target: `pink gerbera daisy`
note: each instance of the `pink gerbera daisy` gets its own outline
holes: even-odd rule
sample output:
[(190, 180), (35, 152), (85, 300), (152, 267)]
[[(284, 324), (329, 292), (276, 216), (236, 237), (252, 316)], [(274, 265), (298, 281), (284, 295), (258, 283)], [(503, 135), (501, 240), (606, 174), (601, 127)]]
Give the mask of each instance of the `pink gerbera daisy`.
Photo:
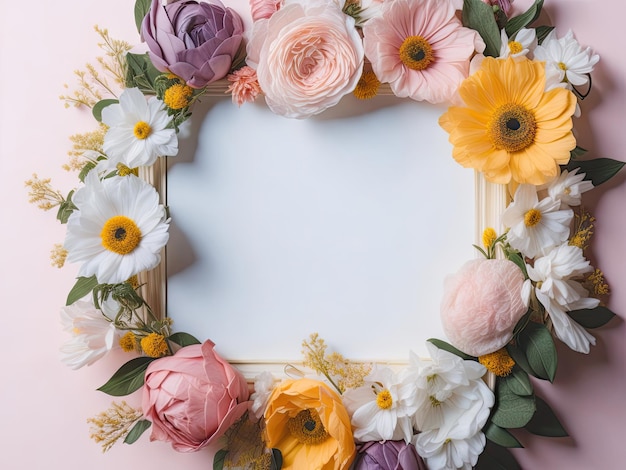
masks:
[(409, 97), (418, 101), (428, 101), (432, 103), (443, 103), (452, 101), (459, 85), (469, 75), (469, 62), (475, 52), (483, 52), (485, 44), (475, 30), (463, 27), (456, 15), (452, 2), (448, 0), (396, 0), (384, 3), (382, 14), (368, 21), (363, 28), (365, 54), (380, 81), (389, 83), (394, 94), (400, 97)]

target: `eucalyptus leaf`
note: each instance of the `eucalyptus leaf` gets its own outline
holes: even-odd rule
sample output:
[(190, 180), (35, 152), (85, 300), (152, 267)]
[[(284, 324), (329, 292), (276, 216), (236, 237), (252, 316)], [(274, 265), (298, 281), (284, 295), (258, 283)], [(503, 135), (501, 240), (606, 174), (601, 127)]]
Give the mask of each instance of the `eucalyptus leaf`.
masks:
[(456, 355), (456, 356), (460, 357), (465, 360), (476, 360), (476, 358), (472, 356), (466, 354), (456, 348), (448, 343), (442, 340), (435, 338), (431, 338), (427, 340), (427, 341), (435, 345), (437, 348), (442, 349)]
[(94, 117), (98, 122), (102, 122), (102, 113), (103, 109), (112, 104), (120, 103), (118, 99), (104, 99), (99, 101), (94, 105), (92, 109), (92, 113)]
[(129, 432), (125, 438), (123, 442), (126, 444), (132, 444), (138, 440), (141, 436), (152, 424), (149, 420), (142, 419), (137, 421), (133, 427)]
[(213, 463), (213, 470), (223, 470), (224, 465), (226, 456), (228, 453), (228, 451), (224, 449), (221, 449), (215, 453)]
[(506, 381), (499, 381), (496, 391), (496, 404), (491, 419), (494, 424), (500, 427), (508, 429), (513, 428), (522, 428), (530, 421), (536, 410), (535, 400), (534, 395), (528, 396), (520, 396), (513, 392)]
[(150, 0), (136, 0), (134, 8), (134, 16), (137, 29), (141, 35), (141, 25), (145, 16), (149, 12), (150, 8), (151, 2)]
[(555, 377), (557, 368), (557, 354), (555, 345), (551, 333), (544, 325), (531, 321), (526, 326), (519, 334), (517, 338), (518, 347), (522, 350), (526, 357), (529, 365), (532, 370), (532, 375), (538, 378), (545, 380), (553, 381)]
[(483, 431), (487, 439), (496, 444), (503, 447), (512, 448), (523, 448), (523, 445), (507, 430), (498, 426), (492, 422), (488, 422)]
[(201, 344), (200, 341), (190, 334), (183, 332), (178, 332), (169, 336), (168, 339), (169, 340), (182, 347), (183, 347), (195, 344)]
[(528, 431), (534, 434), (547, 437), (567, 437), (568, 433), (564, 428), (549, 405), (542, 399), (536, 396), (535, 398), (536, 402), (537, 410), (530, 422), (525, 426)]
[(578, 160), (571, 161), (564, 167), (569, 171), (579, 168), (579, 173), (585, 173), (585, 180), (590, 180), (595, 187), (607, 181), (618, 173), (626, 163), (624, 162), (608, 158), (595, 158), (597, 159), (583, 160), (584, 161)]
[(523, 28), (525, 28), (534, 22), (540, 15), (544, 0), (535, 0), (534, 4), (530, 8), (520, 15), (512, 18), (506, 23), (505, 30), (509, 38), (510, 38)]
[(81, 299), (92, 292), (94, 288), (99, 284), (94, 274), (93, 276), (89, 277), (79, 277), (71, 290), (68, 295), (66, 302), (66, 307)]
[(505, 377), (500, 377), (500, 383), (506, 382), (511, 391), (517, 395), (522, 396), (531, 396), (533, 393), (533, 387), (530, 381), (529, 374), (519, 367), (514, 367), (513, 371), (509, 375)]
[(464, 26), (473, 29), (477, 31), (485, 43), (485, 47), (484, 56), (498, 57), (500, 53), (501, 41), (500, 29), (497, 24), (494, 14), (492, 6), (488, 5), (481, 0), (464, 0), (462, 15), (462, 22)]
[(575, 321), (583, 327), (592, 329), (600, 327), (605, 325), (617, 315), (606, 307), (602, 306), (591, 309), (582, 309), (568, 312), (569, 316)]
[(530, 374), (534, 376), (534, 372), (529, 363), (524, 352), (515, 344), (510, 343), (506, 347), (507, 351), (511, 357), (520, 368)]
[(511, 452), (506, 448), (493, 443), (488, 440), (483, 452), (479, 457), (477, 464), (474, 468), (476, 470), (522, 470), (521, 467)]
[(144, 383), (144, 375), (145, 371), (149, 365), (156, 358), (144, 357), (143, 356), (132, 359), (120, 367), (106, 383), (97, 389), (98, 390), (113, 396), (122, 396), (131, 394), (140, 388)]

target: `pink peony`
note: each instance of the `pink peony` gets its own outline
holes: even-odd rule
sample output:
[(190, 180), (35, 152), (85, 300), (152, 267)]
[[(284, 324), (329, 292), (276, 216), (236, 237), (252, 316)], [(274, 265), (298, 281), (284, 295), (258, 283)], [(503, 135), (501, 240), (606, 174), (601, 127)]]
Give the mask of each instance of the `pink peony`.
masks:
[(441, 306), (441, 315), (444, 331), (451, 344), (468, 355), (478, 357), (498, 350), (506, 345), (512, 338), (513, 329), (528, 309), (521, 295), (524, 276), (519, 267), (511, 261), (502, 259), (481, 259), (468, 261), (458, 272), (445, 280), (443, 300)]
[(363, 64), (363, 46), (353, 18), (343, 13), (337, 2), (320, 0), (293, 0), (282, 7), (268, 19), (261, 19), (255, 22), (247, 49), (247, 63), (257, 71), (258, 80), (269, 107), (274, 113), (293, 118), (305, 118), (319, 113), (337, 104), (343, 96), (353, 91), (360, 78)]
[(452, 102), (460, 83), (469, 75), (470, 60), (475, 52), (483, 52), (485, 44), (475, 30), (463, 27), (456, 15), (455, 5), (450, 1), (432, 0), (396, 0), (384, 3), (381, 14), (365, 23), (363, 27), (365, 55), (372, 64), (373, 70), (381, 82), (390, 84), (392, 91), (396, 96), (434, 103)]
[(146, 370), (142, 402), (144, 416), (153, 423), (150, 440), (156, 440), (170, 442), (175, 450), (182, 452), (194, 452), (206, 446), (221, 436), (247, 410), (249, 393), (247, 383), (243, 376), (227, 362), (214, 352), (214, 345), (210, 340), (200, 345), (193, 345), (182, 348), (173, 355), (153, 361)]

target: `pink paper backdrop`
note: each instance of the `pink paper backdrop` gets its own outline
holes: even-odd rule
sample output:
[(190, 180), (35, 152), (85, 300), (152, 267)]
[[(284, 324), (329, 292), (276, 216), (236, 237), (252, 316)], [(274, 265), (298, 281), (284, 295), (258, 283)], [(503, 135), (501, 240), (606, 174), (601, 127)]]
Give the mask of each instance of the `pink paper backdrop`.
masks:
[[(35, 171), (42, 177), (52, 177), (54, 185), (65, 190), (74, 186), (75, 178), (60, 168), (69, 147), (68, 135), (92, 129), (92, 120), (86, 112), (65, 109), (57, 96), (63, 92), (62, 83), (74, 83), (73, 71), (100, 54), (93, 25), (109, 28), (113, 37), (136, 42), (132, 0), (78, 1), (59, 2), (3, 2), (0, 23), (0, 159), (3, 169), (0, 175), (2, 229), (0, 233), (0, 246), (4, 247), (0, 275), (0, 296), (4, 321), (0, 333), (0, 344), (3, 369), (0, 381), (0, 469), (89, 468), (93, 470), (114, 468), (189, 469), (211, 468), (208, 451), (191, 454), (178, 454), (162, 443), (149, 443), (146, 435), (134, 446), (118, 445), (105, 455), (89, 437), (86, 419), (109, 407), (112, 398), (95, 391), (120, 364), (120, 357), (115, 354), (90, 367), (73, 372), (59, 361), (58, 347), (66, 338), (61, 330), (58, 313), (76, 274), (74, 265), (58, 271), (47, 262), (52, 245), (63, 241), (64, 229), (53, 217), (28, 204), (24, 182)], [(586, 357), (559, 346), (559, 368), (555, 385), (538, 384), (538, 390), (551, 404), (573, 437), (555, 440), (520, 435), (527, 448), (515, 453), (525, 469), (624, 469), (626, 426), (626, 366), (626, 328), (619, 318), (596, 332), (598, 343)], [(591, 150), (592, 156), (624, 159), (625, 138), (623, 113), (626, 108), (626, 63), (619, 35), (623, 28), (617, 0), (601, 2), (586, 0), (547, 0), (545, 9), (562, 35), (571, 27), (581, 43), (592, 46), (602, 59), (594, 75), (594, 89), (576, 123), (580, 145)], [(626, 184), (623, 174), (584, 200), (597, 218), (596, 234), (592, 246), (594, 264), (602, 268), (614, 290), (609, 307), (622, 316), (626, 315), (626, 266), (624, 258)], [(528, 4), (529, 0), (516, 0), (518, 10)], [(138, 406), (138, 397), (130, 396), (127, 402)]]

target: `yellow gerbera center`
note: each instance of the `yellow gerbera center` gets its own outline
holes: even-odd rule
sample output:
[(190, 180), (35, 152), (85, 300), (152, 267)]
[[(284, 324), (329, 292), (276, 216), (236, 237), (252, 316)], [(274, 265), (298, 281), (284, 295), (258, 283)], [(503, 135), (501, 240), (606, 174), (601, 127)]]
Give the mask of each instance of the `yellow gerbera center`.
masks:
[(493, 228), (489, 227), (483, 231), (482, 238), (482, 242), (484, 247), (487, 248), (491, 247), (497, 238), (497, 234), (495, 230)]
[(511, 103), (508, 103), (496, 109), (488, 126), (488, 134), (494, 146), (498, 149), (503, 149), (509, 152), (517, 152), (525, 149), (534, 143), (537, 127), (534, 114), (523, 106)]
[(119, 344), (121, 348), (124, 352), (132, 352), (136, 350), (137, 345), (137, 341), (136, 337), (134, 333), (129, 331), (123, 335), (119, 340)]
[(141, 347), (145, 354), (149, 357), (158, 358), (166, 355), (168, 351), (168, 348), (166, 340), (164, 336), (160, 334), (156, 333), (150, 333), (150, 334), (142, 338), (140, 342)]
[(140, 243), (142, 234), (135, 222), (129, 218), (124, 216), (115, 216), (106, 221), (101, 232), (102, 245), (107, 249), (118, 254), (123, 255), (131, 253)]
[(133, 131), (136, 138), (142, 140), (146, 139), (151, 133), (152, 130), (149, 124), (143, 121), (140, 121), (135, 124), (134, 129)]
[(295, 416), (289, 419), (287, 425), (290, 434), (302, 444), (313, 445), (320, 444), (326, 440), (329, 436), (320, 419), (319, 415), (315, 409), (306, 409), (301, 411)]
[(391, 394), (388, 389), (384, 389), (378, 393), (376, 398), (376, 402), (379, 408), (386, 410), (392, 407), (393, 403), (393, 399)]
[(193, 89), (187, 85), (181, 84), (174, 84), (167, 89), (164, 94), (163, 100), (166, 105), (170, 108), (174, 110), (178, 110), (186, 107), (189, 105), (191, 98), (193, 94)]
[(517, 54), (523, 51), (523, 47), (521, 43), (517, 41), (509, 41), (508, 45), (511, 54)]
[(353, 92), (356, 98), (363, 100), (372, 98), (376, 96), (381, 83), (376, 76), (372, 71), (365, 71), (362, 75)]
[(542, 219), (542, 215), (540, 211), (534, 208), (527, 211), (524, 216), (524, 224), (528, 227), (533, 227), (538, 224), (541, 220)]
[(497, 376), (502, 377), (506, 376), (510, 374), (516, 362), (511, 358), (506, 349), (503, 348), (499, 350), (479, 357), (478, 359), (480, 363)]
[(400, 59), (404, 65), (413, 70), (421, 71), (429, 67), (434, 60), (434, 54), (431, 46), (422, 36), (410, 36), (404, 40), (404, 41), (400, 47), (399, 52)]

